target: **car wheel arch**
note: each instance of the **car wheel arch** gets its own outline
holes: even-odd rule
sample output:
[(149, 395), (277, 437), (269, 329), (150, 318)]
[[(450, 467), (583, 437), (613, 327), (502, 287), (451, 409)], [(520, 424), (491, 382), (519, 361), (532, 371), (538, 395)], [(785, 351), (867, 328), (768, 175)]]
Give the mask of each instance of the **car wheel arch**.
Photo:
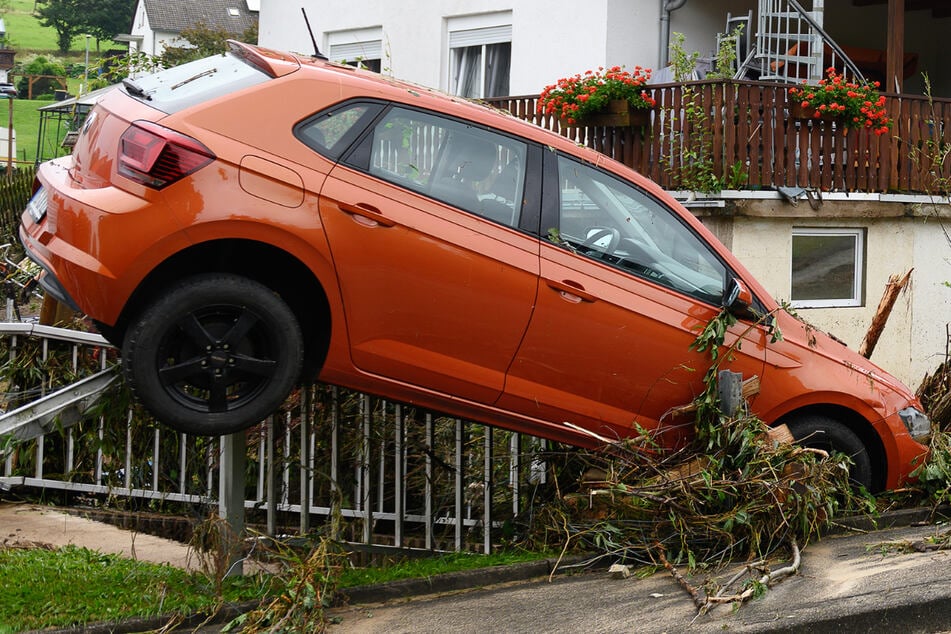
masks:
[(772, 425), (776, 426), (783, 424), (793, 427), (800, 422), (819, 419), (824, 419), (840, 425), (856, 436), (865, 448), (871, 465), (872, 477), (870, 491), (875, 492), (885, 489), (888, 473), (888, 466), (886, 450), (881, 437), (870, 422), (859, 413), (842, 406), (817, 404), (791, 411), (785, 414)]
[(314, 377), (322, 366), (328, 352), (332, 318), (327, 289), (334, 289), (297, 256), (267, 243), (243, 239), (222, 239), (197, 244), (173, 254), (152, 270), (134, 290), (114, 326), (102, 325), (103, 334), (111, 341), (120, 343), (128, 325), (159, 292), (181, 279), (205, 272), (230, 273), (243, 276), (265, 285), (283, 298), (297, 317), (304, 336), (305, 352), (303, 377)]

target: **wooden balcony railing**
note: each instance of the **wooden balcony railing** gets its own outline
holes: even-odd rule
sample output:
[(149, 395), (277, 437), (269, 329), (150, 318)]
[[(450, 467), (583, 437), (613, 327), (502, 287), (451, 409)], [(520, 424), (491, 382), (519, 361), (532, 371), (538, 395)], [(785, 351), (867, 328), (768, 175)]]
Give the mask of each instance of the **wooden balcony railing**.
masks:
[[(788, 84), (741, 81), (703, 81), (686, 84), (653, 85), (649, 87), (658, 103), (650, 125), (643, 128), (587, 127), (563, 127), (557, 118), (536, 113), (537, 95), (487, 99), (490, 104), (598, 150), (650, 177), (665, 189), (684, 190), (684, 174), (690, 171), (693, 153), (688, 151), (698, 135), (707, 135), (713, 173), (723, 183), (741, 189), (768, 189), (782, 186), (815, 188), (826, 191), (947, 193), (951, 159), (945, 160), (951, 143), (951, 99), (928, 98), (918, 95), (889, 96), (886, 103), (894, 125), (888, 134), (877, 136), (864, 130), (848, 130), (833, 122), (790, 118), (787, 97)], [(702, 105), (700, 120), (684, 116), (684, 89), (688, 86), (695, 100)]]

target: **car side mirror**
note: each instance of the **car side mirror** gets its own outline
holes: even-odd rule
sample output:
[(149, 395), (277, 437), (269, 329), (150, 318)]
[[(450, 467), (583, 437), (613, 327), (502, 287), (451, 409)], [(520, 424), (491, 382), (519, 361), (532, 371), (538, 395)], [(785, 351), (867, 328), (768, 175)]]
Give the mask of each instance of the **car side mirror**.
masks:
[(731, 283), (724, 294), (723, 305), (728, 311), (738, 317), (749, 317), (753, 315), (751, 308), (753, 301), (752, 294), (742, 281), (737, 278), (732, 278)]

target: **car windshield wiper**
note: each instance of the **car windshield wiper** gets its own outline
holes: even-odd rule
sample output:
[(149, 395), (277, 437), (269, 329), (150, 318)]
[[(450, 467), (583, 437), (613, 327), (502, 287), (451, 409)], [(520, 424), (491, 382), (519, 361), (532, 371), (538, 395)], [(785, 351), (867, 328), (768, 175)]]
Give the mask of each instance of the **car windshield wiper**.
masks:
[(173, 91), (185, 85), (202, 77), (208, 76), (212, 75), (217, 72), (217, 68), (211, 68), (204, 71), (198, 73), (190, 77), (171, 86), (169, 90)]
[(122, 80), (122, 84), (131, 95), (147, 100), (151, 100), (151, 96), (147, 94), (145, 90), (137, 84), (131, 79), (126, 78)]

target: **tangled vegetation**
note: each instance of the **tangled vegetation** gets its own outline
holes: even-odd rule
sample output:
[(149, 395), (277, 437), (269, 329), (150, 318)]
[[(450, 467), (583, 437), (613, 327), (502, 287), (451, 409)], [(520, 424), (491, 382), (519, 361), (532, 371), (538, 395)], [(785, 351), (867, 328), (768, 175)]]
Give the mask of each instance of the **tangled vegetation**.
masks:
[[(785, 547), (796, 561), (800, 546), (809, 542), (844, 509), (870, 508), (871, 500), (853, 492), (849, 484), (849, 458), (795, 445), (782, 427), (773, 431), (742, 407), (732, 413), (723, 411), (716, 387), (718, 368), (733, 352), (722, 348), (723, 336), (733, 317), (725, 311), (703, 331), (695, 346), (709, 352), (713, 361), (705, 393), (687, 410), (695, 412), (695, 434), (689, 445), (673, 452), (663, 452), (646, 432), (633, 439), (612, 443), (609, 451), (585, 454), (581, 490), (560, 495), (544, 509), (537, 524), (540, 540), (549, 545), (560, 541), (562, 547), (639, 565), (667, 568), (681, 583), (685, 583), (674, 566), (682, 565), (691, 570), (723, 564), (741, 558), (762, 559)], [(706, 609), (715, 600), (690, 591), (699, 608)], [(744, 591), (728, 600), (744, 600), (753, 594)], [(749, 588), (773, 579), (766, 574), (767, 581), (751, 579)]]

